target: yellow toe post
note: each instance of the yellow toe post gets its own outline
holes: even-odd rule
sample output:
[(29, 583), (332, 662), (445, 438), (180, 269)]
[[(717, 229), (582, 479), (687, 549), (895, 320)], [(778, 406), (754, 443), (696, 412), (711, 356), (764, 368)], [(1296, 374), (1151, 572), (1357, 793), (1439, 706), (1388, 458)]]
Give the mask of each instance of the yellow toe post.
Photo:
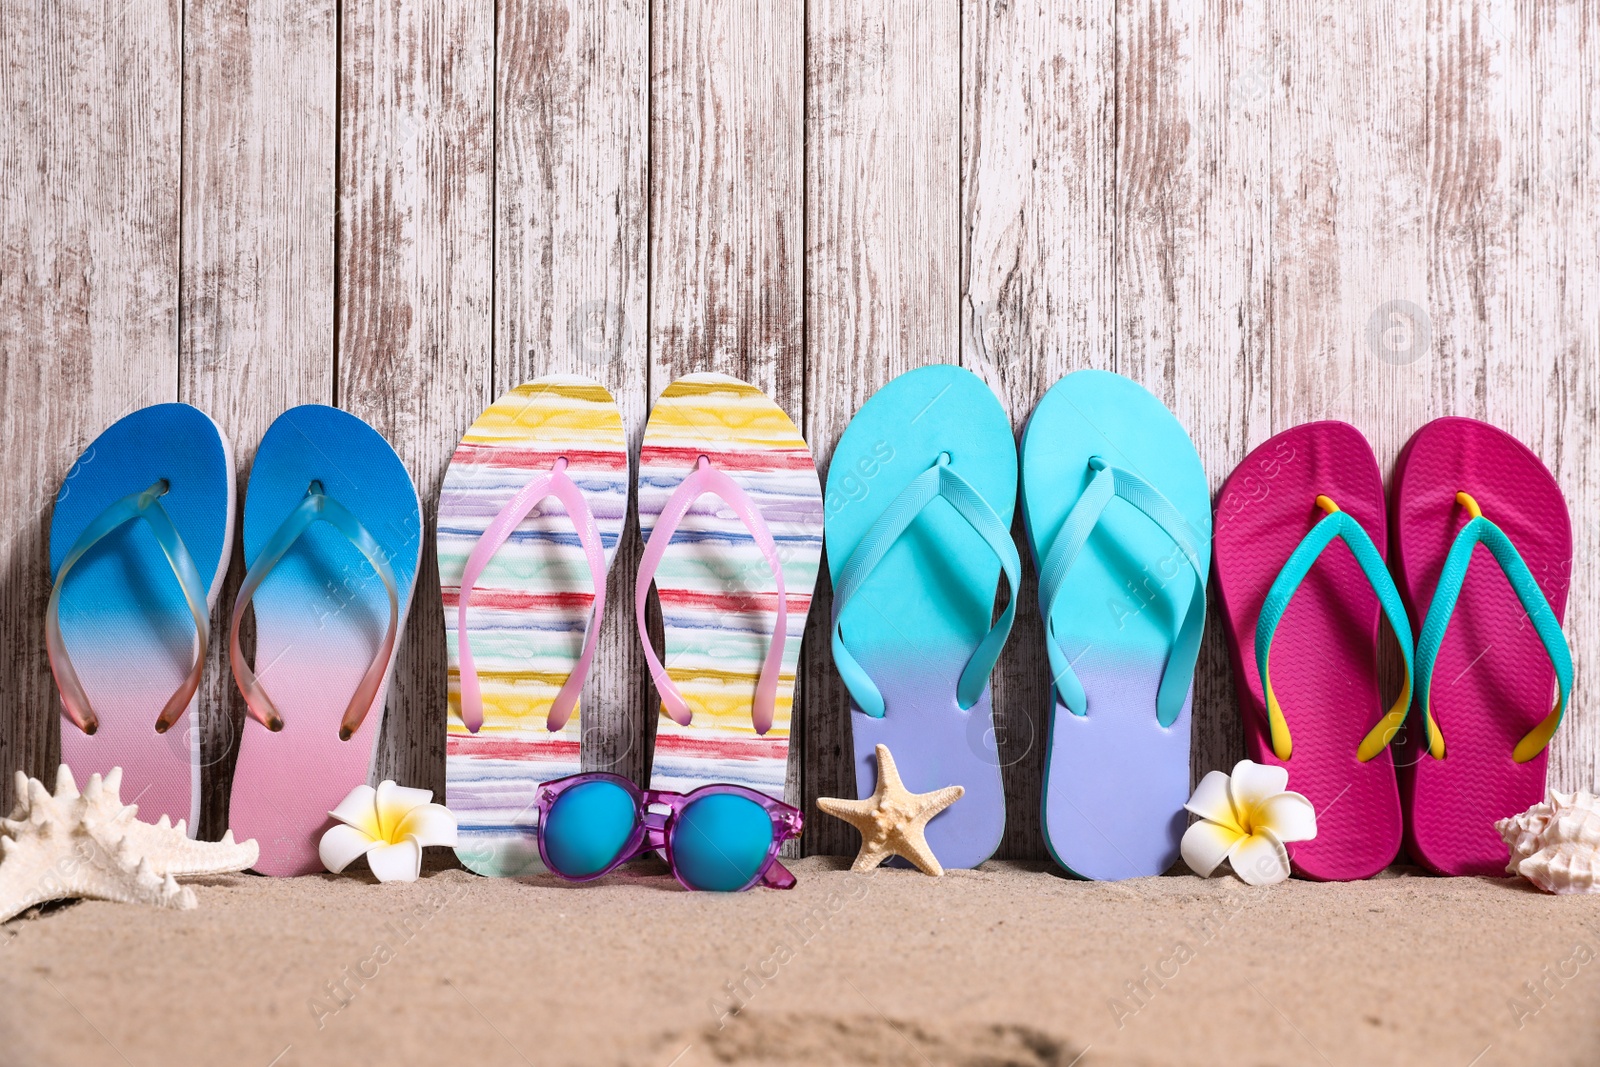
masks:
[(1292, 741), (1286, 721), (1272, 688), (1269, 676), (1264, 681), (1270, 736), (1274, 753), (1278, 759), (1286, 761), (1292, 756)]
[(1563, 702), (1559, 701), (1542, 722), (1521, 739), (1514, 750), (1513, 756), (1515, 763), (1522, 764), (1533, 759), (1546, 748), (1561, 721), (1564, 708)]
[(1471, 518), (1475, 519), (1483, 517), (1482, 510), (1476, 501), (1471, 495), (1464, 491), (1458, 491), (1455, 498), (1456, 502), (1467, 509)]
[(1316, 504), (1327, 514), (1331, 515), (1340, 511), (1338, 505), (1329, 497), (1325, 495), (1318, 495), (1315, 499)]

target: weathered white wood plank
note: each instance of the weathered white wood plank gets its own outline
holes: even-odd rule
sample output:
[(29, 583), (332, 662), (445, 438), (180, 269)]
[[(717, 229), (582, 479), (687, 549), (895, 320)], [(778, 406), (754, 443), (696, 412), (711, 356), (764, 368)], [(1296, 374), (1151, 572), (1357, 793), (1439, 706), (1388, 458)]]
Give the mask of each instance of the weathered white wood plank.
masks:
[[(807, 9), (805, 436), (823, 468), (850, 417), (875, 390), (897, 374), (923, 363), (956, 363), (959, 356), (960, 16), (955, 4), (904, 3), (885, 7), (862, 0), (815, 0)], [(813, 607), (802, 666), (807, 853), (848, 853), (857, 845), (852, 829), (815, 809), (815, 796), (853, 796), (848, 699), (827, 651), (832, 591), (824, 579)]]
[[(494, 395), (539, 375), (557, 372), (582, 373), (597, 379), (617, 397), (635, 453), (642, 433), (647, 401), (647, 228), (649, 7), (646, 0), (500, 0), (497, 43), (494, 347)], [(612, 770), (642, 781), (646, 765), (647, 677), (633, 620), (632, 583), (640, 552), (636, 524), (630, 519), (616, 557), (594, 669), (582, 697), (584, 767)]]
[[(189, 0), (184, 15), (184, 63), (180, 398), (212, 416), (232, 443), (239, 472), (238, 501), (242, 512), (250, 464), (263, 431), (289, 406), (334, 400), (334, 262), (337, 35), (333, 0)], [(244, 709), (225, 657), (233, 601), (245, 567), (237, 540), (233, 562), (213, 619), (212, 656), (200, 700), (204, 770), (202, 833), (214, 836), (223, 830)]]
[[(798, 0), (753, 4), (738, 0), (674, 0), (655, 5), (652, 28), (650, 242), (650, 395), (654, 400), (676, 377), (708, 369), (732, 375), (764, 389), (799, 424), (803, 413), (804, 360), (803, 327), (804, 4)], [(803, 742), (791, 746), (789, 796), (800, 797)], [(804, 714), (796, 716), (795, 737), (803, 737)], [(804, 708), (804, 695), (797, 687), (796, 708)]]
[(652, 398), (680, 375), (709, 369), (737, 376), (761, 388), (798, 419), (802, 400), (802, 269), (804, 94), (804, 9), (799, 0), (759, 4), (728, 0), (705, 3), (672, 0), (656, 5), (652, 35), (650, 348)]
[[(1115, 358), (1115, 139), (1117, 135), (1115, 5), (1108, 1), (1075, 6), (1025, 0), (1018, 3), (980, 3), (964, 5), (961, 227), (963, 278), (960, 313), (962, 363), (989, 381), (1007, 408), (1019, 435), (1039, 398), (1066, 373), (1089, 366), (1113, 370)], [(1040, 823), (1040, 799), (1051, 699), (1034, 568), (1018, 509), (1014, 531), (1024, 563), (1016, 623), (992, 682), (997, 738), (1006, 789), (1007, 827), (1000, 856), (1037, 857), (1045, 855)]]
[(1348, 420), (1367, 434), (1385, 471), (1412, 430), (1427, 417), (1434, 360), (1427, 344), (1426, 173), (1427, 84), (1425, 18), (1413, 6), (1376, 0), (1331, 6), (1316, 0), (1295, 0), (1269, 6), (1271, 91), (1269, 99), (1273, 163), (1271, 262), (1272, 427), (1275, 431), (1324, 417)]
[(423, 505), (422, 563), (387, 702), (385, 722), (374, 774), (443, 795), (447, 659), (434, 545), (438, 488), (459, 438), (491, 399), (494, 0), (345, 0), (341, 16), (338, 307), (338, 392), (340, 406), (365, 419), (386, 436), (409, 467)]
[(180, 135), (179, 10), (164, 0), (75, 0), (61, 3), (0, 5), (0, 261), (0, 438), (7, 443), (0, 476), (0, 663), (0, 766), (8, 773), (0, 788), (0, 806), (10, 810), (12, 769), (47, 778), (59, 758), (59, 702), (43, 645), (43, 615), (48, 596), (48, 525), (51, 507), (67, 470), (94, 436), (119, 417), (148, 404), (176, 400)]
[(1448, 295), (1450, 333), (1462, 340), (1448, 352), (1477, 374), (1459, 390), (1479, 389), (1439, 413), (1475, 415), (1507, 430), (1535, 450), (1554, 473), (1566, 496), (1575, 538), (1572, 583), (1564, 628), (1574, 655), (1576, 687), (1566, 722), (1551, 746), (1550, 782), (1559, 789), (1595, 788), (1600, 782), (1600, 718), (1591, 706), (1593, 671), (1600, 668), (1600, 534), (1600, 396), (1600, 247), (1597, 243), (1596, 206), (1600, 201), (1600, 34), (1600, 7), (1591, 1), (1567, 5), (1532, 5), (1501, 2), (1451, 5), (1430, 22), (1436, 49), (1433, 108), (1442, 132), (1429, 147), (1436, 191), (1433, 273), (1436, 306)]
[[(1270, 180), (1268, 39), (1265, 8), (1251, 5), (1157, 5), (1118, 7), (1116, 325), (1117, 370), (1146, 386), (1172, 409), (1195, 443), (1214, 491), (1253, 445), (1271, 436), (1267, 290), (1270, 232), (1267, 194)], [(1197, 668), (1193, 700), (1191, 764), (1196, 780), (1210, 769), (1229, 768), (1243, 755), (1242, 733), (1220, 618), (1214, 612)]]

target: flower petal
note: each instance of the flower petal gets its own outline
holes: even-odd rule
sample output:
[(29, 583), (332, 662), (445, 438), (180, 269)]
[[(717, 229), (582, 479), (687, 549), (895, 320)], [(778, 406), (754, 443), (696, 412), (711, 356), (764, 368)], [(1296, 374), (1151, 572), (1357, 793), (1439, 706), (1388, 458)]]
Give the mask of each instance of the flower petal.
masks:
[(1230, 855), (1230, 863), (1235, 873), (1246, 883), (1252, 885), (1266, 885), (1281, 882), (1287, 879), (1290, 873), (1290, 864), (1287, 848), (1268, 830), (1262, 830), (1243, 839)]
[(1240, 841), (1244, 839), (1244, 835), (1236, 829), (1207, 821), (1200, 821), (1189, 826), (1182, 838), (1180, 849), (1183, 860), (1195, 874), (1208, 878)]
[(1256, 830), (1269, 830), (1281, 842), (1305, 841), (1315, 838), (1317, 831), (1315, 810), (1310, 801), (1301, 794), (1287, 791), (1266, 799), (1256, 810), (1253, 825)]
[(414, 838), (407, 838), (396, 843), (376, 845), (367, 855), (368, 865), (379, 882), (407, 881), (416, 881), (420, 874), (422, 853), (421, 848)]
[(319, 855), (324, 866), (331, 873), (339, 874), (352, 862), (378, 845), (377, 841), (356, 827), (340, 824), (332, 827), (323, 834), (319, 842)]
[(1202, 818), (1242, 833), (1242, 829), (1233, 810), (1228, 790), (1229, 779), (1226, 773), (1214, 770), (1207, 773), (1195, 789), (1185, 808)]
[(457, 823), (455, 815), (443, 805), (428, 803), (412, 809), (401, 821), (396, 832), (398, 838), (412, 837), (421, 846), (455, 846), (457, 842)]
[(1257, 764), (1249, 760), (1242, 760), (1235, 766), (1229, 781), (1229, 792), (1235, 814), (1244, 829), (1253, 829), (1250, 823), (1255, 808), (1269, 797), (1283, 792), (1287, 788), (1288, 772), (1281, 766)]
[(330, 812), (333, 817), (348, 826), (355, 828), (371, 838), (379, 838), (380, 831), (376, 800), (376, 791), (369, 785), (364, 783), (354, 788), (338, 806)]
[(390, 780), (385, 780), (377, 787), (376, 806), (382, 838), (391, 843), (398, 843), (402, 836), (398, 829), (406, 814), (415, 808), (432, 802), (432, 792), (425, 789), (403, 787)]

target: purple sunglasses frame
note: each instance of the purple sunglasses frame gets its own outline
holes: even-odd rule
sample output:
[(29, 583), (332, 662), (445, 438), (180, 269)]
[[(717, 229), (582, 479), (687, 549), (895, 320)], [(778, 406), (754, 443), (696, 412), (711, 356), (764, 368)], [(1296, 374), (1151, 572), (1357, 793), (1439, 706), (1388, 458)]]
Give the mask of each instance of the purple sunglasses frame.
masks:
[[(587, 882), (603, 877), (625, 863), (651, 851), (661, 851), (678, 882), (690, 891), (705, 891), (689, 883), (677, 867), (671, 842), (680, 815), (696, 800), (719, 794), (739, 796), (759, 804), (771, 818), (774, 837), (763, 863), (750, 880), (732, 892), (743, 891), (759, 885), (775, 889), (793, 889), (797, 880), (778, 860), (778, 854), (784, 842), (799, 835), (804, 824), (801, 810), (751, 789), (731, 784), (710, 784), (685, 794), (661, 790), (642, 790), (630, 779), (607, 772), (588, 772), (543, 782), (536, 790), (534, 805), (539, 814), (538, 848), (546, 868), (566, 881)], [(550, 862), (542, 829), (560, 795), (579, 785), (603, 780), (623, 788), (634, 800), (636, 821), (632, 833), (611, 863), (590, 875), (570, 876), (560, 871)], [(650, 811), (651, 805), (665, 805), (667, 813)]]

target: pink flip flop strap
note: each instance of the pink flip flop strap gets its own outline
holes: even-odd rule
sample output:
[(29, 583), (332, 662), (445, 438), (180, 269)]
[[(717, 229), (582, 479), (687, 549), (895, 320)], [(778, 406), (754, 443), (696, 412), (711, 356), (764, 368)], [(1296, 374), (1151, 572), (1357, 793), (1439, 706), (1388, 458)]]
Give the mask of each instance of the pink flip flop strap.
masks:
[(773, 724), (777, 686), (781, 672), (787, 625), (787, 602), (782, 568), (773, 537), (760, 512), (744, 492), (728, 475), (712, 466), (708, 458), (701, 455), (696, 468), (673, 493), (655, 524), (642, 558), (636, 584), (636, 618), (648, 666), (666, 712), (678, 724), (688, 726), (693, 716), (676, 684), (670, 679), (646, 637), (645, 611), (648, 593), (669, 543), (692, 503), (707, 492), (713, 493), (729, 505), (750, 532), (775, 577), (777, 589), (776, 622), (758, 682), (752, 709), (752, 721), (757, 734), (764, 735)]
[(564, 506), (575, 527), (589, 567), (594, 595), (581, 656), (554, 700), (547, 718), (547, 730), (554, 732), (564, 728), (576, 706), (594, 656), (603, 617), (607, 569), (603, 545), (594, 515), (580, 489), (566, 473), (567, 458), (559, 457), (550, 472), (536, 475), (505, 505), (486, 528), (469, 555), (461, 580), (457, 622), (461, 714), (468, 731), (477, 734), (483, 723), (481, 690), (470, 648), (467, 615), (472, 590), (490, 560), (538, 503), (552, 495)]

